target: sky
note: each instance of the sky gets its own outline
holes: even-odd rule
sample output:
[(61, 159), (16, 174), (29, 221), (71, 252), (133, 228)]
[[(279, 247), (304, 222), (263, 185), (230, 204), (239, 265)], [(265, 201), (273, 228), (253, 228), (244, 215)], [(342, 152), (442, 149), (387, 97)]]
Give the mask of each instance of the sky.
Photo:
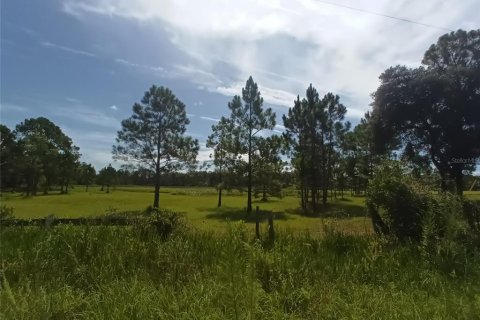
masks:
[[(266, 107), (271, 107), (277, 114), (277, 132), (283, 131), (281, 116), (288, 111), (297, 95), (304, 96), (306, 89), (311, 82), (322, 96), (329, 91), (338, 94), (348, 111), (346, 119), (355, 124), (370, 109), (371, 95), (379, 85), (378, 77), (387, 68), (399, 64), (411, 67), (419, 66), (425, 51), (443, 34), (451, 30), (480, 28), (480, 0), (395, 0), (333, 0), (327, 1), (309, 0), (177, 1), (118, 0), (7, 0), (1, 2), (0, 121), (12, 129), (26, 118), (43, 116), (54, 122), (79, 146), (83, 161), (91, 163), (99, 169), (113, 162), (111, 152), (121, 121), (132, 114), (132, 104), (140, 101), (145, 91), (153, 84), (169, 87), (187, 107), (187, 113), (191, 121), (186, 133), (199, 140), (201, 147), (198, 160), (206, 160), (211, 152), (205, 146), (205, 141), (217, 119), (228, 114), (227, 104), (241, 89), (251, 74), (258, 84)], [(381, 15), (386, 15), (415, 22), (389, 18)]]

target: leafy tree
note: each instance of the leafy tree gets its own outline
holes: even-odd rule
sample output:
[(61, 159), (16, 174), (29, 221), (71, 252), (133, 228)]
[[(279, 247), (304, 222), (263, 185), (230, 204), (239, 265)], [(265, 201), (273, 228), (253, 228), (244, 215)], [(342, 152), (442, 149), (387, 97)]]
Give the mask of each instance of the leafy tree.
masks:
[(217, 186), (218, 192), (218, 207), (221, 207), (222, 203), (222, 191), (228, 182), (226, 178), (226, 173), (230, 172), (235, 163), (236, 155), (231, 152), (233, 143), (231, 134), (234, 130), (233, 123), (223, 116), (216, 125), (212, 125), (212, 132), (209, 136), (206, 143), (206, 148), (213, 148), (213, 164), (215, 167), (218, 174), (218, 180), (219, 182)]
[(372, 178), (374, 166), (380, 162), (382, 158), (390, 156), (390, 151), (396, 147), (392, 145), (387, 149), (385, 147), (385, 154), (379, 154), (375, 148), (375, 145), (373, 139), (373, 134), (371, 116), (368, 111), (360, 121), (360, 123), (356, 125), (352, 131), (346, 133), (342, 141), (342, 156), (344, 163), (345, 171), (350, 181), (354, 193), (357, 194), (363, 189), (367, 188), (368, 180)]
[(68, 191), (68, 184), (73, 171), (80, 156), (78, 147), (75, 146), (70, 138), (63, 133), (61, 129), (48, 119), (40, 117), (28, 119), (16, 126), (16, 132), (20, 146), (22, 150), (22, 169), (27, 185), (27, 195), (36, 194), (38, 185), (42, 179), (44, 182), (44, 193), (48, 192), (49, 187), (59, 180), (63, 188), (64, 185)]
[(299, 96), (297, 98), (294, 102), (294, 106), (288, 110), (288, 114), (283, 116), (283, 122), (286, 129), (284, 136), (287, 145), (287, 149), (289, 150), (292, 157), (292, 165), (296, 170), (298, 176), (302, 209), (306, 210), (308, 201), (308, 190), (309, 184), (307, 170), (307, 166), (309, 154), (308, 149), (308, 142), (306, 126), (307, 126), (306, 119), (304, 115), (305, 111)]
[(21, 151), (19, 146), (16, 140), (16, 135), (9, 128), (4, 125), (0, 125), (0, 186), (2, 190), (7, 187), (14, 188), (18, 183), (18, 168), (20, 160)]
[(98, 183), (102, 186), (101, 190), (103, 191), (105, 185), (107, 188), (106, 193), (110, 193), (110, 186), (114, 185), (116, 182), (116, 176), (117, 172), (115, 168), (113, 168), (110, 163), (108, 166), (101, 169), (98, 174), (97, 179)]
[(58, 164), (59, 168), (59, 172), (61, 191), (63, 193), (68, 193), (68, 188), (71, 182), (74, 178), (79, 164), (78, 159), (80, 158), (79, 149), (78, 147), (72, 145), (68, 148), (68, 152), (61, 150), (59, 154)]
[(283, 116), (284, 125), (286, 129), (285, 137), (289, 140), (289, 144), (294, 150), (296, 158), (294, 162), (300, 175), (302, 194), (302, 207), (305, 208), (308, 201), (308, 190), (304, 186), (309, 186), (312, 209), (316, 213), (319, 194), (322, 190), (322, 201), (325, 206), (327, 202), (328, 190), (331, 186), (331, 180), (337, 151), (340, 147), (341, 137), (349, 130), (350, 124), (343, 121), (347, 109), (340, 101), (338, 96), (328, 92), (321, 100), (316, 89), (310, 84), (306, 91), (306, 97), (300, 101), (299, 96), (294, 103), (294, 107), (289, 110), (288, 115)]
[(457, 193), (463, 194), (463, 172), (474, 171), (476, 159), (480, 158), (480, 29), (467, 32), (460, 30), (444, 35), (426, 51), (422, 62), (424, 66), (413, 69), (402, 66), (398, 66), (387, 69), (380, 77), (381, 85), (374, 94), (373, 114), (375, 142), (380, 148), (399, 136), (404, 147), (408, 146), (407, 154), (415, 153), (428, 156), (429, 160), (437, 169), (441, 177), (441, 190), (447, 190), (448, 180), (454, 179)]
[(133, 115), (129, 118), (122, 121), (122, 127), (117, 136), (117, 144), (113, 148), (114, 158), (130, 162), (135, 162), (141, 167), (151, 169), (155, 174), (154, 183), (155, 187), (153, 207), (159, 208), (160, 181), (161, 173), (178, 170), (195, 163), (199, 147), (197, 140), (185, 135), (186, 127), (190, 122), (186, 115), (185, 104), (178, 99), (169, 88), (153, 86), (145, 93), (141, 102), (133, 104)]
[(248, 191), (247, 200), (247, 212), (251, 214), (252, 207), (253, 167), (254, 169), (253, 156), (254, 152), (258, 149), (258, 143), (259, 138), (258, 133), (265, 129), (273, 129), (275, 125), (275, 113), (273, 113), (271, 108), (263, 109), (263, 101), (258, 86), (250, 75), (242, 92), (242, 97), (236, 95), (228, 105), (231, 112), (230, 119), (233, 125), (232, 134), (234, 141), (232, 144), (232, 152), (236, 154), (246, 155), (247, 159), (246, 167), (247, 177), (247, 187)]
[(324, 138), (321, 162), (322, 160), (322, 177), (323, 181), (322, 188), (322, 197), (323, 205), (326, 205), (327, 201), (328, 191), (332, 186), (332, 177), (335, 164), (338, 158), (339, 150), (344, 136), (350, 129), (350, 122), (343, 122), (347, 109), (342, 103), (341, 105), (339, 96), (328, 92), (323, 98), (321, 102), (322, 109), (321, 118), (321, 128), (323, 132)]
[(77, 182), (83, 185), (85, 185), (85, 191), (87, 192), (90, 185), (95, 181), (96, 175), (96, 171), (94, 167), (90, 164), (88, 164), (84, 162), (83, 162), (78, 166), (77, 173)]
[(269, 137), (259, 139), (257, 144), (258, 146), (258, 151), (253, 155), (255, 164), (254, 171), (255, 198), (262, 193), (262, 201), (267, 201), (269, 196), (281, 197), (281, 191), (282, 185), (280, 180), (282, 171), (284, 167), (284, 163), (281, 158), (281, 152), (283, 148), (283, 139), (278, 136), (274, 135)]

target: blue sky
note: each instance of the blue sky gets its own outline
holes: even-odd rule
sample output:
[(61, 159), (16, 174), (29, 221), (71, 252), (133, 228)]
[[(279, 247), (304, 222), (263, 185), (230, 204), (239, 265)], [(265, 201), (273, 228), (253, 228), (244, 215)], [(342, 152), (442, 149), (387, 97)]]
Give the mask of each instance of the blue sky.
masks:
[[(416, 67), (420, 62), (424, 52), (445, 30), (417, 25), (359, 12), (315, 0), (281, 1), (202, 1), (92, 0), (9, 0), (1, 3), (1, 122), (12, 128), (26, 118), (44, 116), (56, 123), (80, 147), (82, 159), (100, 168), (111, 162), (111, 150), (121, 120), (131, 115), (131, 107), (152, 84), (167, 86), (186, 104), (191, 123), (187, 132), (201, 142), (200, 160), (207, 159), (210, 151), (205, 148), (205, 141), (215, 120), (228, 113), (227, 104), (234, 94), (238, 94), (250, 74), (258, 84), (267, 105), (273, 108), (281, 126), (281, 118), (297, 94), (303, 95), (307, 86), (312, 82), (322, 95), (329, 91), (339, 94), (348, 111), (348, 120), (356, 123), (369, 106), (372, 93), (378, 85), (378, 77), (383, 70), (398, 63)], [(417, 21), (450, 29), (477, 29), (479, 21), (480, 3), (475, 0), (377, 1), (331, 0), (336, 3)]]

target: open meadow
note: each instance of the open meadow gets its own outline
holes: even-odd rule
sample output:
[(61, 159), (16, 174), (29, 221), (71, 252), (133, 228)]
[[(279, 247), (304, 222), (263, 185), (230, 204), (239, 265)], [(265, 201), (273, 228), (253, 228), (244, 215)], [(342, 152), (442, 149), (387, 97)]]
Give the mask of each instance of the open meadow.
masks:
[[(47, 195), (39, 195), (35, 197), (26, 197), (19, 193), (2, 193), (2, 203), (14, 209), (13, 213), (16, 218), (28, 219), (50, 216), (75, 218), (100, 216), (104, 214), (143, 210), (152, 203), (153, 195), (153, 187), (127, 186), (119, 186), (107, 193), (98, 187), (90, 187), (87, 193), (82, 185), (77, 186), (68, 194), (60, 194), (54, 191)], [(314, 234), (323, 232), (324, 226), (327, 224), (341, 231), (358, 234), (371, 233), (371, 221), (366, 216), (364, 205), (365, 197), (352, 197), (346, 191), (343, 199), (333, 200), (319, 217), (309, 217), (300, 214), (299, 205), (299, 199), (293, 190), (285, 192), (286, 196), (282, 198), (271, 198), (265, 203), (256, 198), (252, 205), (259, 206), (260, 210), (268, 210), (274, 213), (275, 224), (278, 228), (299, 231), (308, 231)], [(217, 208), (217, 192), (214, 188), (192, 187), (167, 187), (161, 188), (160, 197), (160, 207), (182, 213), (193, 227), (204, 230), (225, 230), (228, 221), (244, 220), (246, 216), (245, 210), (246, 194), (241, 194), (236, 191), (224, 194), (222, 208)], [(251, 216), (246, 222), (253, 225), (255, 219)]]
[[(1, 317), (12, 319), (237, 319), (480, 319), (480, 256), (455, 243), (439, 244), (432, 247), (427, 243), (398, 245), (372, 234), (371, 222), (364, 213), (364, 197), (350, 197), (332, 202), (322, 217), (306, 217), (298, 214), (298, 199), (293, 195), (254, 204), (275, 213), (276, 237), (274, 242), (268, 238), (264, 222), (261, 239), (255, 239), (252, 220), (243, 221), (245, 197), (237, 192), (224, 196), (224, 209), (216, 208), (216, 191), (208, 188), (162, 188), (160, 206), (185, 213), (185, 222), (176, 226), (172, 234), (164, 235), (149, 224), (141, 223), (123, 227), (111, 226), (2, 227), (0, 234), (2, 265), (2, 289), (0, 293)], [(152, 200), (152, 189), (147, 187), (118, 187), (107, 194), (96, 187), (87, 192), (79, 186), (66, 195), (54, 194), (27, 198), (19, 194), (3, 194), (1, 203), (14, 208), (14, 217), (25, 219), (54, 215), (58, 217), (91, 217), (114, 213), (142, 211)], [(468, 193), (468, 197), (478, 199), (480, 193)]]

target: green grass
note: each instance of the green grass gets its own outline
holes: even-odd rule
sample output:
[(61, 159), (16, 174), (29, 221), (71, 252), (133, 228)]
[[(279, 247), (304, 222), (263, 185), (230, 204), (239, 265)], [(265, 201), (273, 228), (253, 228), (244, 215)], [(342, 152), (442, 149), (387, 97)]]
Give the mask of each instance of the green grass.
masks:
[(465, 191), (464, 194), (467, 198), (474, 200), (476, 200), (480, 201), (480, 191)]
[(369, 235), (347, 235), (326, 229), (325, 236), (320, 238), (298, 233), (279, 233), (275, 244), (253, 240), (243, 223), (228, 223), (226, 234), (192, 230), (174, 234), (166, 240), (145, 226), (119, 227), (92, 227), (62, 226), (49, 229), (37, 227), (13, 228), (1, 228), (0, 235), (2, 263), (0, 301), (0, 317), (4, 319), (355, 319), (480, 319), (480, 260), (478, 254), (464, 254), (460, 251), (453, 255), (442, 256), (411, 245), (394, 246)]
[[(99, 187), (91, 187), (89, 191), (85, 192), (83, 187), (78, 186), (67, 195), (54, 192), (48, 195), (41, 195), (27, 198), (20, 194), (2, 194), (1, 202), (14, 209), (14, 216), (18, 218), (33, 218), (51, 215), (58, 217), (83, 217), (103, 215), (107, 212), (120, 211), (143, 210), (153, 202), (153, 187), (128, 186), (118, 187), (109, 193), (101, 192)], [(267, 203), (254, 199), (253, 206), (259, 206), (261, 210), (269, 210), (274, 211), (278, 227), (300, 231), (307, 230), (313, 233), (321, 233), (325, 224), (333, 225), (340, 230), (361, 234), (371, 232), (371, 222), (365, 215), (364, 197), (353, 197), (345, 196), (345, 200), (334, 200), (320, 215), (324, 217), (336, 217), (337, 219), (301, 216), (299, 209), (299, 199), (294, 196), (286, 196), (281, 199), (271, 198)], [(200, 229), (204, 229), (221, 231), (225, 230), (226, 222), (245, 219), (246, 195), (235, 192), (223, 194), (223, 208), (217, 208), (217, 191), (213, 188), (161, 188), (160, 207), (184, 213), (191, 224)], [(253, 223), (250, 217), (249, 222)]]
[[(27, 198), (18, 193), (13, 194), (5, 193), (1, 195), (1, 203), (13, 208), (15, 217), (20, 218), (33, 218), (51, 215), (58, 217), (81, 217), (98, 216), (106, 213), (142, 210), (153, 202), (153, 188), (138, 186), (120, 186), (108, 193), (101, 191), (99, 187), (91, 187), (89, 192), (85, 192), (83, 186), (77, 186), (68, 194), (61, 194), (54, 192), (48, 195), (41, 195)], [(313, 234), (321, 234), (325, 225), (331, 226), (338, 230), (354, 234), (368, 234), (372, 232), (370, 219), (365, 216), (364, 197), (351, 197), (347, 191), (344, 200), (333, 199), (325, 209), (320, 213), (320, 217), (310, 217), (302, 215), (299, 209), (299, 199), (292, 190), (286, 190), (287, 196), (280, 199), (272, 198), (267, 202), (254, 200), (253, 206), (259, 206), (261, 210), (270, 210), (274, 212), (276, 219), (275, 223), (279, 228), (297, 231), (303, 231), (307, 230)], [(246, 193), (233, 192), (224, 194), (222, 208), (217, 208), (217, 192), (214, 188), (194, 187), (185, 188), (165, 187), (161, 189), (160, 202), (160, 207), (184, 213), (189, 222), (198, 229), (207, 230), (224, 231), (228, 221), (245, 220)], [(465, 192), (468, 198), (480, 200), (480, 192)], [(253, 216), (246, 220), (253, 224)]]

